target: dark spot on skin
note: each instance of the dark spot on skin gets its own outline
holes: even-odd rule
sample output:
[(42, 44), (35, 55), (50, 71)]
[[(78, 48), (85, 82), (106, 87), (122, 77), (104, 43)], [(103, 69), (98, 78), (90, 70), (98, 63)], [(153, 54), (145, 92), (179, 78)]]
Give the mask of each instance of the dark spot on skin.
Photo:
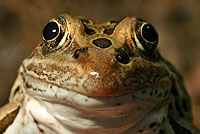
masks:
[(162, 93), (159, 93), (157, 97), (161, 97), (162, 95)]
[(44, 130), (39, 127), (38, 128), (41, 133), (44, 133)]
[(33, 117), (34, 121), (38, 126), (39, 122)]
[(119, 21), (118, 21), (113, 20), (109, 22), (112, 24), (113, 23), (119, 23)]
[(119, 106), (123, 104), (122, 103), (118, 103), (115, 105)]
[(43, 46), (44, 42), (41, 42), (39, 46), (41, 46), (39, 47)]
[(173, 103), (170, 103), (168, 107), (168, 109), (170, 112), (173, 108)]
[(84, 23), (89, 23), (89, 20), (80, 18), (81, 22)]
[(164, 93), (163, 97), (166, 97), (168, 95), (169, 91), (170, 90), (166, 90)]
[(157, 128), (153, 129), (153, 132), (156, 132), (157, 129), (155, 129)]
[(42, 133), (44, 133), (44, 130), (39, 127), (39, 123), (35, 118), (31, 112), (30, 113), (30, 114), (32, 117), (37, 126), (38, 130)]
[(89, 99), (85, 99), (86, 103), (88, 100)]
[(171, 125), (176, 134), (192, 134), (189, 130), (177, 123), (173, 118), (169, 117), (169, 122)]
[(180, 96), (179, 95), (177, 89), (175, 88), (176, 86), (176, 82), (173, 78), (172, 81), (172, 87), (171, 92), (174, 97)]
[(116, 49), (115, 52), (115, 56), (118, 62), (122, 63), (123, 64), (127, 64), (131, 61), (130, 58), (126, 52), (121, 48), (120, 49)]
[(152, 90), (150, 93), (150, 96), (154, 95), (153, 94)]
[(184, 118), (184, 114), (181, 109), (180, 105), (179, 105), (177, 101), (175, 104), (176, 109), (178, 112), (180, 117)]
[[(23, 81), (25, 81), (25, 76), (24, 78), (23, 74), (20, 74), (23, 78), (22, 77)], [(26, 74), (26, 71), (25, 72)]]
[(115, 28), (116, 27), (112, 28), (109, 28), (104, 30), (103, 32), (108, 35), (111, 35), (113, 32)]
[(25, 86), (28, 90), (28, 88), (32, 88), (32, 86), (26, 82), (25, 81)]
[(166, 119), (165, 116), (164, 118), (163, 116), (162, 123), (164, 123)]
[(0, 125), (0, 132), (1, 134), (6, 131), (6, 130), (10, 125), (11, 124), (12, 124), (16, 117), (19, 111), (20, 107), (18, 107), (18, 108), (7, 115), (2, 119), (1, 118)]
[(140, 133), (141, 133), (145, 130), (140, 129), (142, 130), (137, 131)]
[(174, 87), (173, 89), (172, 87), (171, 92), (173, 95), (173, 96), (177, 97), (178, 95), (178, 93), (176, 89)]
[(159, 91), (155, 90), (155, 94), (157, 94), (157, 92)]
[(19, 86), (15, 89), (14, 94), (14, 96), (19, 92), (20, 88)]
[(89, 35), (92, 35), (96, 33), (94, 29), (88, 27), (83, 23), (85, 33)]
[(102, 48), (107, 48), (112, 45), (112, 43), (109, 39), (103, 38), (99, 38), (92, 41), (92, 43), (96, 46)]
[(144, 90), (143, 89), (142, 94), (144, 94), (148, 91)]
[(149, 128), (152, 128), (158, 124), (156, 122), (152, 122), (149, 126)]
[(159, 132), (159, 134), (164, 134), (164, 130), (161, 129)]
[[(115, 29), (115, 28), (119, 22), (115, 21), (110, 21), (110, 22), (112, 25), (112, 27), (108, 28), (105, 28), (103, 32), (105, 32), (103, 33), (109, 35), (113, 34), (113, 33)], [(115, 25), (113, 25), (113, 24), (114, 24)]]
[(86, 54), (88, 52), (88, 48), (86, 46), (85, 48), (81, 48), (76, 50), (73, 55), (72, 57), (76, 59), (78, 58), (80, 54)]
[(28, 90), (28, 88), (32, 88), (33, 90), (42, 92), (46, 90), (42, 90), (38, 88), (34, 88), (29, 84), (25, 81), (25, 86)]
[(182, 101), (182, 105), (184, 109), (185, 112), (186, 110), (186, 112), (190, 110), (188, 109), (186, 99), (183, 99)]

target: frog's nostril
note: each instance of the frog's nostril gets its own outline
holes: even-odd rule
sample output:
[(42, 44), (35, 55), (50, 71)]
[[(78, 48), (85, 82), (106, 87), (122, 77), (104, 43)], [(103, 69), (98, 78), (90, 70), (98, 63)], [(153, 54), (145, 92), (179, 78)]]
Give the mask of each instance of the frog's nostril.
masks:
[(102, 48), (107, 48), (111, 46), (112, 44), (112, 43), (109, 39), (105, 38), (99, 38), (92, 41), (92, 43), (96, 46)]

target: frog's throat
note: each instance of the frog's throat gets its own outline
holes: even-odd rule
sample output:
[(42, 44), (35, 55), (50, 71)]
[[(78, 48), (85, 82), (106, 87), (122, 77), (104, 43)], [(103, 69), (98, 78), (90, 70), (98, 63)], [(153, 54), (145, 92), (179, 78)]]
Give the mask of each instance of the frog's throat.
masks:
[[(131, 95), (127, 95), (114, 98), (91, 98), (75, 93), (68, 91), (65, 92), (71, 92), (61, 100), (44, 98), (40, 96), (35, 96), (33, 97), (29, 95), (26, 96), (26, 99), (29, 100), (26, 104), (25, 108), (27, 113), (31, 113), (31, 117), (39, 123), (45, 126), (56, 126), (54, 129), (56, 133), (61, 133), (58, 131), (62, 130), (70, 134), (78, 134), (93, 133), (98, 132), (99, 134), (103, 133), (108, 134), (112, 133), (119, 134), (126, 132), (133, 131), (140, 129), (142, 129), (141, 123), (145, 120), (146, 117), (150, 118), (151, 122), (162, 123), (163, 118), (167, 115), (166, 108), (167, 107), (163, 107), (155, 112), (154, 115), (150, 116), (148, 115), (153, 113), (151, 112), (155, 107), (156, 103), (154, 102), (134, 99)], [(48, 124), (45, 120), (49, 119)], [(54, 124), (56, 125), (49, 125)], [(62, 127), (62, 129), (59, 128)]]

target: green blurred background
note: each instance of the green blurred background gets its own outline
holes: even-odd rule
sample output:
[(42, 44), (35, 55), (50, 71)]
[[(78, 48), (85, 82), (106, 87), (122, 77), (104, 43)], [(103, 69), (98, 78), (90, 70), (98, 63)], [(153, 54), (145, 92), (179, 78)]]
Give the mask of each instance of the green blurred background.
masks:
[(184, 77), (186, 86), (191, 97), (192, 97), (194, 118), (196, 125), (200, 126), (200, 49), (200, 45), (199, 41), (200, 37), (200, 0), (124, 0), (1, 0), (0, 3), (0, 92), (0, 106), (6, 103), (8, 100), (10, 89), (16, 77), (18, 68), (23, 59), (29, 55), (33, 49), (41, 40), (41, 32), (43, 27), (48, 20), (59, 15), (59, 14), (66, 13), (76, 16), (84, 16), (87, 18), (100, 22), (112, 20), (120, 20), (127, 16), (138, 16), (152, 23), (156, 28), (159, 33), (159, 47), (161, 54), (174, 64)]

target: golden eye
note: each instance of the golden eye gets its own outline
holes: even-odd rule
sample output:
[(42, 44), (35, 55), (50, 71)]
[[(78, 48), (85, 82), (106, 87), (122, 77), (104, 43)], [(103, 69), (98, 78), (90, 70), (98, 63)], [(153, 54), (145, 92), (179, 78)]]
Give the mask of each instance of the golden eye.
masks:
[(60, 17), (52, 19), (49, 23), (47, 23), (43, 30), (42, 35), (42, 37), (45, 43), (45, 47), (49, 50), (56, 50), (62, 47), (63, 47), (63, 46), (66, 41), (67, 33), (68, 35), (67, 24), (66, 19), (62, 16), (60, 16)]
[(151, 53), (156, 49), (158, 42), (158, 34), (155, 29), (151, 24), (144, 22), (140, 20), (136, 23), (135, 32), (136, 32), (135, 39), (137, 47), (142, 50), (146, 52), (147, 53)]
[(56, 39), (60, 32), (60, 28), (58, 24), (57, 23), (53, 21), (54, 22), (49, 22), (44, 28), (43, 32), (42, 36), (43, 34), (43, 39), (48, 42)]

